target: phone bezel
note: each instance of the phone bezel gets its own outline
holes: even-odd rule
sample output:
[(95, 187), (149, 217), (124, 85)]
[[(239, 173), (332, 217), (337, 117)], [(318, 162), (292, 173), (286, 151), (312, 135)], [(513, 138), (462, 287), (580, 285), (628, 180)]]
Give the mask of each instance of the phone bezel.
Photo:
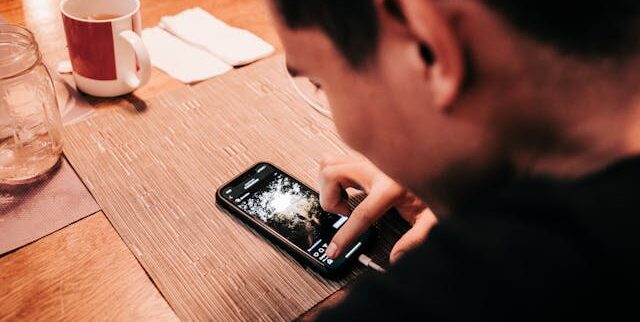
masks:
[[(342, 264), (334, 268), (330, 268), (323, 265), (319, 262), (310, 254), (293, 243), (263, 222), (246, 212), (225, 198), (222, 193), (225, 188), (235, 183), (246, 179), (259, 167), (263, 165), (267, 165), (289, 177), (305, 188), (318, 194), (318, 192), (299, 179), (269, 162), (258, 162), (239, 175), (221, 185), (216, 192), (216, 203), (221, 206), (225, 210), (246, 223), (263, 236), (269, 240), (277, 243), (282, 247), (299, 262), (304, 265), (309, 265), (317, 271), (324, 275), (333, 276), (343, 271), (357, 256), (346, 258)], [(356, 255), (362, 252), (367, 246), (372, 235), (371, 230), (361, 236), (354, 244), (358, 242), (362, 243), (361, 247), (356, 251)]]

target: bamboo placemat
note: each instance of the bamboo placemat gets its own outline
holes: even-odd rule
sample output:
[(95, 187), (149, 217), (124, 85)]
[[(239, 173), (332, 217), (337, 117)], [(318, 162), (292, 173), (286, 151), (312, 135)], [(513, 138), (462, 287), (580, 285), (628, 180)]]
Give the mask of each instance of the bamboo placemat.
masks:
[[(216, 207), (214, 199), (215, 191), (221, 184), (258, 161), (270, 161), (315, 187), (319, 161), (325, 154), (351, 154), (337, 136), (332, 122), (314, 111), (295, 95), (284, 72), (283, 57), (275, 57), (194, 86), (167, 93), (148, 102), (145, 109), (111, 109), (99, 112), (98, 116), (66, 130), (66, 154), (116, 229), (141, 263), (178, 315), (187, 320), (254, 321), (287, 321), (295, 318), (341, 287), (352, 275), (340, 281), (329, 281), (302, 267), (288, 256), (233, 217)], [(390, 246), (402, 227), (396, 226), (376, 244), (378, 261), (386, 258)]]

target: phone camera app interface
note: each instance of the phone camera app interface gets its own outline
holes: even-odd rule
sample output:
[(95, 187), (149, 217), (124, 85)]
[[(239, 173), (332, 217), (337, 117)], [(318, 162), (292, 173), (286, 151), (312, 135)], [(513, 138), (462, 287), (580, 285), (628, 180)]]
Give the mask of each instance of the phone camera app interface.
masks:
[(247, 213), (263, 222), (291, 242), (308, 253), (326, 266), (338, 266), (344, 257), (335, 261), (328, 258), (325, 253), (329, 242), (336, 232), (346, 221), (347, 217), (326, 212), (321, 209), (317, 193), (307, 188), (292, 178), (268, 165), (261, 165), (254, 170), (256, 174), (237, 185), (222, 192), (226, 197)]

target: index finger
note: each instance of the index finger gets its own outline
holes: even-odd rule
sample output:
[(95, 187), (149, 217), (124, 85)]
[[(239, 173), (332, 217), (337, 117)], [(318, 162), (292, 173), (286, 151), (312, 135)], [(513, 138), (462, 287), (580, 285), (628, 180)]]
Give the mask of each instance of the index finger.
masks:
[(371, 192), (352, 212), (345, 224), (341, 227), (333, 238), (327, 249), (326, 253), (329, 258), (334, 259), (338, 257), (342, 252), (354, 242), (380, 218), (391, 208), (394, 199), (387, 196), (383, 192), (379, 193)]
[(345, 190), (350, 187), (360, 187), (367, 184), (366, 176), (363, 172), (361, 164), (351, 162), (328, 166), (323, 167), (320, 173), (319, 184), (320, 182), (320, 204), (325, 211), (346, 215), (350, 214), (350, 208), (348, 204), (348, 196)]

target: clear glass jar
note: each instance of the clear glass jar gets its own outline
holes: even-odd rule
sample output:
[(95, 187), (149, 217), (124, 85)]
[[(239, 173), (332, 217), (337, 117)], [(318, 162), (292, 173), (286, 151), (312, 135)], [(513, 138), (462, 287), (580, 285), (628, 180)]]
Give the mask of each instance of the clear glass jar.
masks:
[(53, 83), (49, 72), (42, 61), (38, 46), (32, 33), (23, 27), (9, 24), (0, 24), (0, 185), (14, 185), (34, 182), (45, 175), (58, 164), (62, 153), (62, 124)]

